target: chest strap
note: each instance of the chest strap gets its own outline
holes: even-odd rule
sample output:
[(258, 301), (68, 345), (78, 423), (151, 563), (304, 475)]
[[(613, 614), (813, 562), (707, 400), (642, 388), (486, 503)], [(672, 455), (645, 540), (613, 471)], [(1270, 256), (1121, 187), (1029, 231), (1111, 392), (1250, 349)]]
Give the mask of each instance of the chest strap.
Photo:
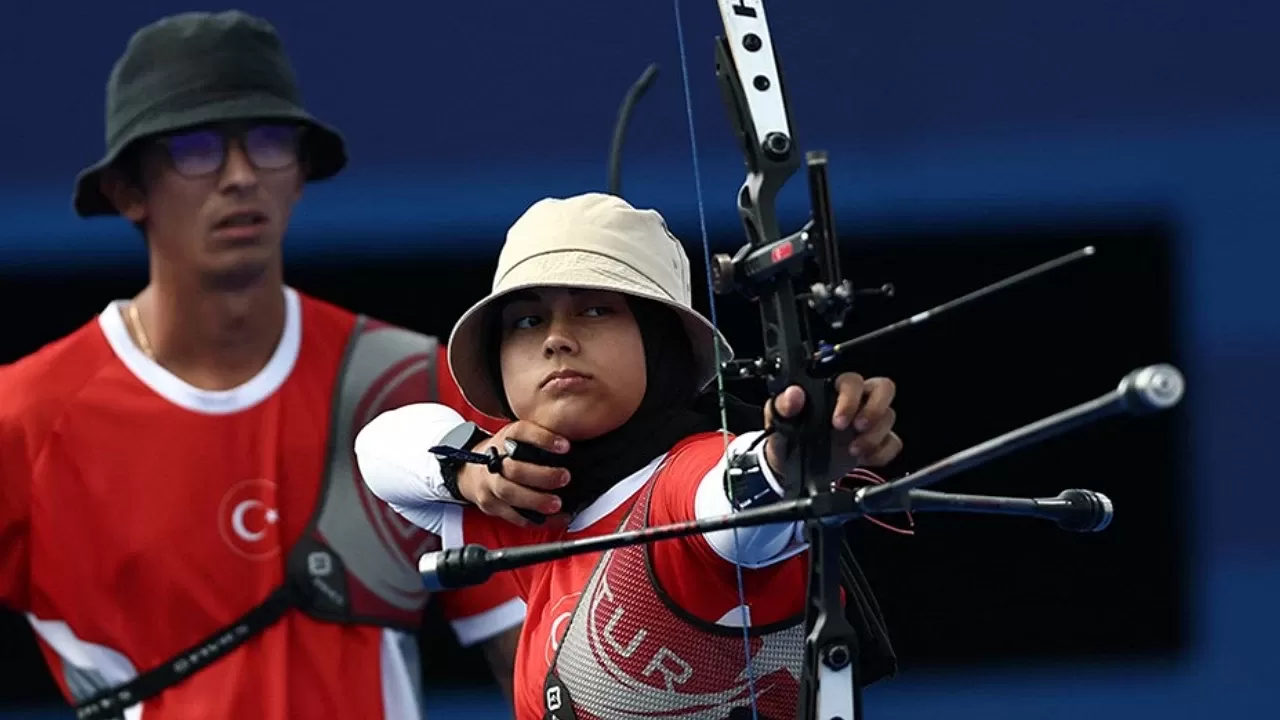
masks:
[(124, 684), (102, 690), (75, 706), (78, 720), (123, 720), (125, 709), (153, 698), (219, 660), (276, 623), (290, 610), (296, 609), (322, 620), (325, 613), (335, 613), (346, 604), (346, 589), (342, 582), (345, 577), (341, 559), (325, 545), (312, 538), (304, 538), (290, 550), (286, 570), (286, 580), (260, 603), (226, 626)]
[(154, 668), (119, 686), (101, 691), (76, 706), (76, 717), (80, 720), (123, 720), (125, 709), (148, 700), (226, 655), (277, 621), (295, 605), (292, 583), (277, 588), (263, 602), (246, 613), (234, 622)]
[[(360, 315), (351, 333), (338, 376), (330, 422), (330, 454), (320, 497), (307, 529), (287, 552), (283, 584), (236, 620), (126, 683), (101, 689), (74, 705), (78, 720), (123, 720), (125, 710), (155, 697), (222, 658), (279, 621), (289, 610), (298, 610), (317, 620), (339, 623), (374, 624), (411, 632), (417, 628), (413, 620), (420, 616), (427, 597), (418, 574), (408, 559), (389, 554), (361, 507), (360, 488), (351, 457), (353, 437), (363, 423), (363, 415), (414, 401), (435, 400), (434, 338), (371, 322)], [(363, 583), (382, 603), (358, 605), (350, 584)], [(425, 382), (396, 394), (405, 386), (377, 382), (389, 373), (394, 379), (420, 375)], [(414, 527), (413, 542), (437, 541)], [(369, 495), (370, 503), (376, 506), (381, 502)], [(370, 396), (382, 404), (368, 404)]]

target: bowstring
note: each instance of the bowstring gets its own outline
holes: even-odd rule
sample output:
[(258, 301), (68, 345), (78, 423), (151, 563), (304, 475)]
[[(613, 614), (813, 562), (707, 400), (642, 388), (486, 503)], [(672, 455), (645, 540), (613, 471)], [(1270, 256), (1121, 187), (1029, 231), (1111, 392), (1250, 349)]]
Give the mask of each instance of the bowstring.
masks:
[[(681, 65), (681, 71), (688, 125), (696, 199), (706, 274), (710, 319), (713, 326), (718, 329), (718, 323), (713, 282), (709, 237), (707, 232), (694, 120), (685, 39), (682, 25), (680, 0), (673, 0), (674, 11)], [(750, 702), (753, 720), (758, 720), (754, 672), (751, 654), (749, 629), (750, 619), (741, 564), (737, 559), (740, 555), (738, 528), (731, 528), (733, 537), (736, 578), (742, 630), (745, 669), (747, 676)], [(727, 463), (729, 447), (726, 396), (720, 342), (713, 338), (717, 388), (724, 449), (722, 456)]]

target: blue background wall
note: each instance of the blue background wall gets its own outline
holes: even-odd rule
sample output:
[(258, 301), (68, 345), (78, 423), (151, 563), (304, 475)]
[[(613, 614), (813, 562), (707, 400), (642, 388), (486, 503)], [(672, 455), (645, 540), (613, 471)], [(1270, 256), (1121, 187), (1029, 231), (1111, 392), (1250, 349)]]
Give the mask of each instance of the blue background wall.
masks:
[[(1280, 294), (1277, 290), (1280, 160), (1279, 4), (1262, 0), (1077, 0), (1071, 4), (1001, 0), (794, 0), (769, 6), (802, 145), (830, 149), (840, 227), (995, 225), (1149, 211), (1172, 218), (1176, 230), (1190, 394), (1195, 610), (1193, 648), (1182, 663), (1160, 668), (1094, 667), (907, 678), (871, 692), (878, 717), (1197, 717), (1210, 713), (1279, 718), (1280, 574), (1280, 456), (1273, 435), (1280, 427)], [(505, 226), (538, 196), (604, 188), (606, 151), (618, 100), (647, 62), (658, 61), (663, 73), (637, 112), (629, 138), (624, 191), (634, 203), (660, 207), (693, 248), (697, 242), (696, 201), (672, 7), (666, 1), (573, 0), (412, 3), (386, 1), (294, 3), (276, 0), (240, 4), (271, 19), (283, 33), (313, 110), (345, 131), (354, 160), (346, 176), (308, 191), (289, 237), (293, 259), (337, 260), (347, 253), (417, 253), (487, 236), (495, 248)], [(7, 146), (0, 172), (0, 269), (35, 273), (40, 267), (142, 261), (136, 233), (117, 221), (79, 221), (69, 209), (72, 177), (101, 153), (104, 78), (132, 29), (186, 4), (137, 0), (129, 6), (70, 0), (56, 4), (13, 3), (0, 27), (1, 135)], [(736, 227), (732, 198), (742, 171), (713, 79), (711, 37), (720, 22), (711, 1), (684, 1), (683, 14), (708, 225)], [(803, 184), (788, 192), (790, 220), (803, 213)]]

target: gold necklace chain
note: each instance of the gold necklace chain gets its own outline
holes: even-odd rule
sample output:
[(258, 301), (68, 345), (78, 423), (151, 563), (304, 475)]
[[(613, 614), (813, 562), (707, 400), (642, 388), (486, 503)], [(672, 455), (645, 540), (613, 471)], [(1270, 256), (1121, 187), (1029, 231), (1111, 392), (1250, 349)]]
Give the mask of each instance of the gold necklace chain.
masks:
[(127, 314), (140, 348), (146, 356), (154, 362), (156, 359), (149, 338), (141, 321), (139, 311), (135, 302), (130, 302)]

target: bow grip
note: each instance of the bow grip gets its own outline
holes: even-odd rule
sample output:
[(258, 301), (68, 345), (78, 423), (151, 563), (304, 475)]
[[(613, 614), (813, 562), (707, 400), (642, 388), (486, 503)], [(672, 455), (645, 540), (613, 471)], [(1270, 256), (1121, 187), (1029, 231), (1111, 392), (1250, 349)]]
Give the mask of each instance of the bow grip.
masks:
[(803, 376), (786, 386), (799, 386), (806, 398), (800, 413), (792, 418), (783, 417), (779, 412), (776, 403), (777, 395), (770, 397), (771, 413), (770, 430), (782, 437), (783, 445), (779, 453), (782, 459), (778, 480), (785, 490), (784, 498), (789, 500), (831, 489), (830, 481), (843, 474), (840, 470), (848, 461), (848, 446), (854, 434), (852, 428), (837, 433), (831, 423), (837, 397), (834, 383), (831, 379)]

